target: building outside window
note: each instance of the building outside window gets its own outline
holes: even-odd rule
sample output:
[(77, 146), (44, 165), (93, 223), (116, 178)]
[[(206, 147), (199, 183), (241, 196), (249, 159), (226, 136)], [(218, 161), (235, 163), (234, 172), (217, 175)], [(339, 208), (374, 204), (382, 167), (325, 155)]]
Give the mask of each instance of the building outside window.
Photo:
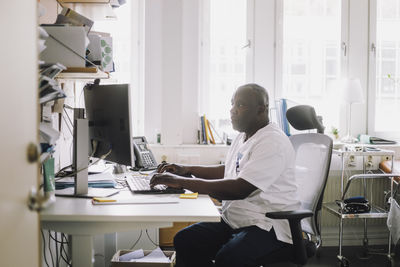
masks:
[(231, 125), (230, 116), (231, 101), (232, 95), (235, 89), (246, 82), (246, 55), (247, 51), (246, 47), (247, 21), (247, 0), (210, 0), (204, 5), (202, 17), (203, 19), (202, 53), (203, 71), (202, 78), (203, 82), (202, 89), (202, 98), (201, 113), (204, 113), (213, 124), (221, 136), (224, 132), (230, 135), (235, 135)]
[(369, 128), (370, 132), (380, 136), (385, 135), (385, 133), (389, 134), (389, 138), (395, 136), (400, 136), (400, 123), (395, 123), (396, 115), (400, 113), (400, 35), (398, 34), (400, 27), (400, 0), (377, 0), (372, 4), (375, 8), (371, 10), (372, 14), (372, 38), (375, 42), (372, 42), (372, 63), (370, 67), (373, 68), (371, 80), (372, 104), (370, 101), (371, 113), (373, 118), (370, 122)]
[(324, 124), (328, 129), (332, 126), (338, 127), (339, 121), (339, 112), (337, 106), (337, 101), (332, 101), (332, 97), (337, 96), (339, 88), (332, 85), (340, 78), (341, 72), (340, 65), (341, 55), (341, 1), (333, 0), (323, 0), (319, 1), (307, 0), (286, 0), (278, 2), (279, 17), (277, 26), (278, 36), (278, 43), (282, 47), (278, 47), (276, 73), (277, 71), (277, 96), (288, 99), (291, 104), (307, 104), (314, 107), (318, 115), (322, 115)]

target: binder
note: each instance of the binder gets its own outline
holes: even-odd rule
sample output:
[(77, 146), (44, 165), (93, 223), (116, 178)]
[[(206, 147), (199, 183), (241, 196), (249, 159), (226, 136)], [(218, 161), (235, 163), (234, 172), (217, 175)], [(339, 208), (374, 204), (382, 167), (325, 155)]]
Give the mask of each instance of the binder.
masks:
[(210, 126), (209, 120), (207, 118), (206, 121), (206, 128), (208, 129), (210, 137), (210, 142), (213, 144), (215, 144), (215, 140), (213, 135), (212, 130)]
[(204, 116), (202, 116), (200, 117), (201, 125), (201, 130), (202, 142), (203, 144), (207, 144), (207, 140), (206, 136), (205, 127)]
[(209, 144), (210, 142), (209, 130), (207, 123), (206, 115), (203, 115), (203, 119), (205, 132), (206, 140), (206, 144)]

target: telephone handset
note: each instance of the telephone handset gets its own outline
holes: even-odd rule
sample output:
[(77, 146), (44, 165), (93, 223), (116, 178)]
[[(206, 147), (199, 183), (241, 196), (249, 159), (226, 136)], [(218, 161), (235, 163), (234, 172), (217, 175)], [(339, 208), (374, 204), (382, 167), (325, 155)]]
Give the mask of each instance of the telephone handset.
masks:
[(143, 136), (139, 136), (137, 137), (133, 137), (133, 144), (135, 156), (135, 169), (150, 170), (156, 169), (158, 165), (151, 150), (148, 148), (148, 144), (146, 138)]

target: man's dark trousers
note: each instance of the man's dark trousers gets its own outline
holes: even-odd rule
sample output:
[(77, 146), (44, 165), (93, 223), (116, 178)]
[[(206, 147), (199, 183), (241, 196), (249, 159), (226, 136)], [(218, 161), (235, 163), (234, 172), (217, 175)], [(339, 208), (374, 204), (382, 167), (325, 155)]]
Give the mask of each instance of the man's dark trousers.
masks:
[(186, 228), (177, 233), (174, 239), (174, 244), (177, 257), (177, 263), (176, 267), (252, 267), (259, 266), (258, 261), (273, 251), (285, 246), (284, 242), (277, 240), (274, 230), (266, 231), (256, 226), (251, 226), (237, 229), (233, 229), (227, 224), (221, 220), (221, 222), (215, 223), (197, 223)]

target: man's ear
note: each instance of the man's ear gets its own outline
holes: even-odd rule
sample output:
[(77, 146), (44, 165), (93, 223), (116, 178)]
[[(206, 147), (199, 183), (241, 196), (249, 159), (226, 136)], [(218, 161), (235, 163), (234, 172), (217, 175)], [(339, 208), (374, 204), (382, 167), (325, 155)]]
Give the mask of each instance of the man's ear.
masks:
[(258, 112), (259, 114), (266, 113), (268, 110), (268, 106), (266, 105), (259, 105), (258, 108)]

